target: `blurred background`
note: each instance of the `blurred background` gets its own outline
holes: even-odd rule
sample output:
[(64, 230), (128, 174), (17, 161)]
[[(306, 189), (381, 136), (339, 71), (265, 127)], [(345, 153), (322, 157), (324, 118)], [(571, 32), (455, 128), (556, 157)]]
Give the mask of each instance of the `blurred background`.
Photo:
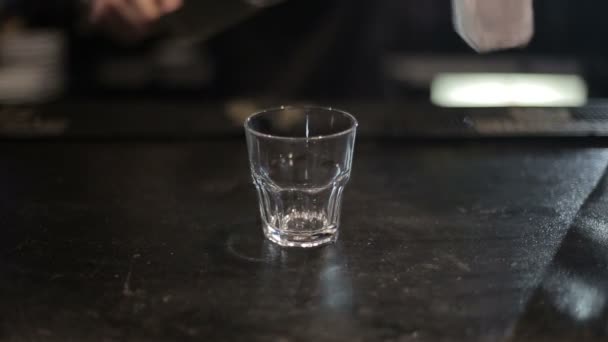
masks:
[(608, 28), (603, 19), (608, 3), (563, 0), (535, 0), (535, 37), (526, 48), (477, 55), (453, 30), (451, 2), (446, 0), (333, 0), (285, 1), (264, 9), (231, 2), (186, 1), (183, 8), (158, 21), (144, 38), (125, 41), (117, 33), (109, 34), (88, 22), (90, 1), (0, 1), (0, 9), (0, 133), (6, 136), (71, 135), (178, 135), (233, 134), (245, 115), (260, 108), (288, 103), (311, 103), (344, 107), (361, 116), (363, 134), (401, 136), (409, 135), (549, 134), (604, 135), (602, 101), (608, 94), (608, 48), (602, 44)]

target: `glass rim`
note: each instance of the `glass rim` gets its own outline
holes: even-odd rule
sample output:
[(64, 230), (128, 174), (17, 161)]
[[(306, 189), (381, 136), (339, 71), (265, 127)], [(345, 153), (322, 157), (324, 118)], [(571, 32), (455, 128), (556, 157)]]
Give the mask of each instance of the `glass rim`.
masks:
[[(283, 106), (265, 109), (255, 112), (249, 116), (247, 118), (244, 123), (245, 130), (250, 133), (259, 137), (279, 140), (296, 141), (304, 141), (329, 139), (349, 134), (357, 129), (359, 123), (353, 115), (343, 110), (331, 107), (301, 105), (303, 106), (294, 105), (289, 106)], [(346, 117), (351, 123), (347, 129), (330, 134), (324, 135), (316, 135), (308, 137), (292, 137), (263, 133), (251, 127), (251, 122), (255, 117), (272, 112), (278, 112), (290, 109), (319, 110), (338, 113)]]

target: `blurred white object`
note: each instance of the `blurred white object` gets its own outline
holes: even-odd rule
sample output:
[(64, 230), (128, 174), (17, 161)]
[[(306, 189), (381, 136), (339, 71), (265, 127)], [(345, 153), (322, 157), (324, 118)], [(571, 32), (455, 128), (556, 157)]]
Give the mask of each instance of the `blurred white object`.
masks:
[(64, 51), (65, 45), (63, 35), (57, 31), (19, 31), (7, 33), (0, 37), (0, 103), (36, 103), (51, 100), (60, 94), (63, 89), (64, 81)]
[(479, 52), (484, 52), (521, 46), (526, 45), (532, 38), (534, 31), (533, 0), (452, 0), (454, 26), (459, 35), (474, 49)]
[(407, 86), (424, 90), (428, 90), (433, 80), (438, 74), (453, 73), (521, 73), (544, 74), (571, 74), (578, 75), (583, 73), (582, 63), (576, 58), (564, 56), (532, 55), (528, 53), (524, 55), (504, 54), (500, 55), (488, 56), (469, 54), (389, 54), (385, 59), (385, 70), (392, 79)]
[(540, 74), (494, 73), (447, 73), (438, 75), (434, 80), (431, 87), (431, 99), (434, 104), (445, 107), (516, 107), (520, 106), (531, 107), (576, 107), (586, 104), (588, 93), (586, 83), (579, 75)]

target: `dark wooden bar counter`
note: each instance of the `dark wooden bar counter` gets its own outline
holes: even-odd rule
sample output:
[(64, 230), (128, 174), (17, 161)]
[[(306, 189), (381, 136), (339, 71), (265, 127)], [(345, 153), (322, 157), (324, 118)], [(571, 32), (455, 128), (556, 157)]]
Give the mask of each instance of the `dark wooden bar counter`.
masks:
[(608, 152), (601, 144), (558, 140), (482, 139), (455, 141), (380, 139), (363, 135), (356, 148), (352, 178), (345, 194), (340, 240), (334, 245), (310, 250), (283, 249), (263, 240), (242, 137), (235, 136), (188, 139), (4, 140), (0, 145), (0, 340), (144, 341), (185, 340), (221, 341), (471, 341), (606, 340), (608, 305), (608, 182), (605, 177)]

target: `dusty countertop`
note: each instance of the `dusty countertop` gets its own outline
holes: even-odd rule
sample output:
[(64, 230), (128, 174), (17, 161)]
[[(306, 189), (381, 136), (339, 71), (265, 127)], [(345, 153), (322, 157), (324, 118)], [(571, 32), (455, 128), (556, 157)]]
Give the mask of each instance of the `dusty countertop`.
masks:
[(114, 340), (295, 341), (423, 341), (434, 340), (491, 341), (606, 339), (608, 265), (606, 216), (608, 183), (603, 177), (608, 161), (608, 149), (577, 144), (515, 141), (422, 142), (362, 140), (356, 147), (353, 175), (345, 194), (340, 240), (335, 245), (309, 250), (282, 249), (262, 239), (256, 200), (249, 176), (244, 141), (236, 139), (188, 141), (54, 142), (46, 141), (0, 142), (0, 228), (0, 340)]

